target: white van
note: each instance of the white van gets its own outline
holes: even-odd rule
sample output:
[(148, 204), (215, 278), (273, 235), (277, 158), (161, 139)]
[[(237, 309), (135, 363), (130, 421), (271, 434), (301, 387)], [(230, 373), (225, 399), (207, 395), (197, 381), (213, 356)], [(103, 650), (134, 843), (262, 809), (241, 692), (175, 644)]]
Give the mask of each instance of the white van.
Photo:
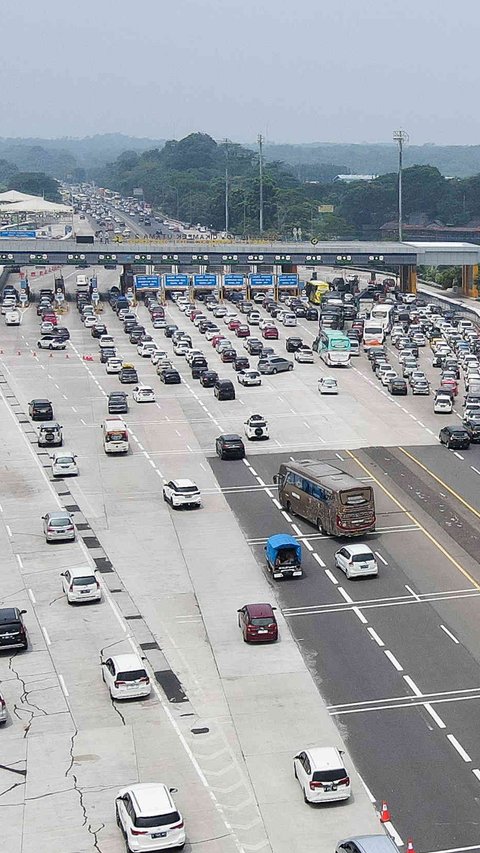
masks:
[(5, 316), (5, 324), (8, 326), (19, 326), (21, 323), (21, 312), (17, 309), (6, 311)]
[(120, 416), (111, 416), (104, 421), (102, 427), (104, 449), (107, 454), (116, 453), (127, 453), (129, 449), (129, 439), (127, 426)]
[(378, 303), (373, 306), (370, 313), (370, 319), (377, 322), (383, 326), (386, 332), (392, 327), (392, 311), (394, 307), (392, 304), (384, 303)]
[(385, 327), (381, 322), (368, 320), (365, 323), (363, 331), (363, 343), (364, 351), (375, 346), (381, 346), (385, 340)]

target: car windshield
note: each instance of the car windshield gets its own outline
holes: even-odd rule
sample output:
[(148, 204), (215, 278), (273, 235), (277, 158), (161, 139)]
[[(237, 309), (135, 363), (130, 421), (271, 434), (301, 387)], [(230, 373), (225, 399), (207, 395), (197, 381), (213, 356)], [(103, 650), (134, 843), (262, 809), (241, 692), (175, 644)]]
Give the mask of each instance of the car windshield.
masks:
[(152, 816), (136, 816), (135, 823), (135, 827), (142, 828), (159, 827), (177, 823), (181, 820), (178, 811), (173, 812)]
[(313, 774), (312, 781), (317, 782), (328, 783), (332, 783), (347, 776), (346, 770), (343, 768), (337, 768), (339, 769), (334, 769), (322, 771), (315, 771)]
[(0, 626), (0, 633), (9, 633), (13, 631), (18, 631), (20, 626), (20, 622), (11, 622), (9, 623), (1, 623)]
[(365, 553), (356, 554), (352, 555), (352, 561), (355, 563), (360, 563), (373, 560), (373, 556), (372, 554), (368, 552), (363, 552)]
[(71, 523), (70, 517), (66, 516), (64, 517), (56, 517), (50, 518), (49, 523), (50, 526), (55, 527), (62, 527)]
[(272, 624), (272, 618), (270, 617), (257, 617), (251, 619), (251, 624), (257, 627), (264, 627), (268, 626)]
[(137, 681), (144, 678), (148, 677), (145, 669), (140, 669), (138, 670), (134, 670), (122, 672), (117, 672), (116, 679), (119, 681), (130, 682)]
[(71, 464), (75, 461), (74, 460), (72, 456), (65, 456), (61, 457), (57, 457), (54, 461), (58, 464)]
[(175, 491), (180, 494), (185, 494), (194, 493), (198, 492), (198, 488), (194, 485), (190, 486), (177, 486), (175, 487)]
[(86, 586), (91, 585), (96, 583), (96, 579), (92, 574), (91, 576), (79, 577), (75, 577), (72, 582), (74, 586)]

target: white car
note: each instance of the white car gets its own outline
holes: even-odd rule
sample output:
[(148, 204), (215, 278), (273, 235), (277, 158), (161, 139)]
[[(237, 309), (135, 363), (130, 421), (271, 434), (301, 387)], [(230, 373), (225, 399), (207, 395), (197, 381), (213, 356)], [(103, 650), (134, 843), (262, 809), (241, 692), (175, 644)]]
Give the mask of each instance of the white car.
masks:
[(80, 602), (100, 601), (102, 595), (100, 584), (95, 573), (89, 566), (66, 569), (61, 575), (63, 591), (66, 595), (69, 604)]
[(305, 803), (322, 803), (348, 799), (351, 794), (350, 778), (345, 768), (341, 751), (333, 747), (318, 747), (307, 749), (297, 754), (294, 759), (294, 774), (302, 789)]
[(151, 682), (143, 663), (135, 653), (127, 653), (109, 657), (102, 662), (102, 675), (112, 698), (117, 699), (136, 698), (149, 696), (151, 692)]
[(55, 335), (45, 335), (44, 337), (37, 341), (37, 349), (61, 350), (66, 349), (66, 341), (59, 338)]
[(119, 791), (115, 803), (117, 824), (121, 830), (124, 837), (127, 851), (138, 853), (158, 851), (165, 849), (183, 848), (186, 840), (184, 821), (171, 796), (177, 789), (168, 787), (161, 783), (136, 783)]
[(285, 312), (282, 319), (282, 323), (284, 327), (292, 327), (297, 326), (297, 318), (295, 314), (289, 312)]
[(51, 458), (52, 462), (52, 477), (62, 477), (66, 475), (79, 475), (78, 466), (76, 462), (76, 455), (70, 451), (61, 449), (54, 452)]
[(84, 327), (86, 328), (90, 328), (96, 325), (97, 321), (97, 319), (96, 315), (92, 314), (87, 314), (84, 319)]
[(240, 384), (246, 386), (258, 386), (262, 384), (262, 379), (261, 375), (258, 370), (250, 369), (246, 369), (237, 372), (237, 379)]
[(156, 365), (163, 359), (168, 358), (168, 355), (166, 351), (157, 348), (153, 351), (151, 353), (150, 357), (152, 365)]
[(16, 297), (5, 297), (3, 301), (1, 309), (1, 312), (4, 316), (8, 312), (16, 308)]
[[(42, 335), (52, 333), (55, 327), (53, 323), (49, 321), (43, 321), (40, 326), (40, 332)], [(11, 314), (7, 314), (5, 317), (5, 321), (7, 322), (7, 320), (10, 315)]]
[(186, 356), (187, 352), (191, 349), (190, 343), (181, 338), (174, 344), (173, 349), (175, 355)]
[(139, 356), (144, 357), (150, 357), (153, 352), (157, 349), (157, 345), (152, 341), (144, 341), (137, 344), (137, 352)]
[(232, 319), (236, 319), (238, 317), (237, 312), (228, 310), (227, 308), (227, 311), (225, 315), (223, 315), (223, 321), (225, 325), (229, 325), (228, 324)]
[[(22, 316), (20, 311), (16, 309), (6, 311), (5, 316), (5, 322), (6, 326), (18, 326), (21, 324)], [(53, 323), (51, 324), (53, 329)], [(49, 329), (50, 332), (52, 329)]]
[(261, 318), (261, 316), (260, 312), (254, 310), (249, 312), (248, 317), (248, 323), (253, 326), (256, 325), (258, 326), (260, 322)]
[(220, 330), (218, 326), (217, 326), (207, 329), (207, 330), (205, 334), (205, 338), (210, 341), (218, 334), (220, 333)]
[(123, 363), (123, 359), (119, 357), (111, 357), (107, 359), (106, 366), (106, 374), (116, 374), (120, 373)]
[(447, 414), (452, 413), (453, 409), (453, 400), (449, 394), (445, 393), (446, 394), (436, 394), (434, 398), (433, 409), (434, 413)]
[(348, 579), (361, 576), (378, 576), (378, 565), (374, 553), (367, 545), (354, 543), (344, 546), (335, 552), (334, 560), (335, 566), (341, 569), (345, 574)]
[(267, 318), (262, 318), (259, 322), (259, 329), (262, 331), (265, 327), (274, 325), (273, 321), (271, 317), (265, 317)]
[(382, 373), (381, 373), (380, 377), (382, 385), (386, 387), (389, 384), (390, 380), (398, 377), (398, 375), (395, 370), (391, 369), (392, 370), (387, 370)]
[(318, 381), (318, 389), (321, 394), (338, 394), (338, 384), (336, 378), (329, 376), (321, 377)]
[(201, 350), (197, 349), (189, 349), (185, 355), (185, 359), (189, 366), (190, 366), (195, 357), (202, 357), (205, 355), (204, 354)]
[(294, 359), (299, 363), (314, 363), (314, 354), (311, 348), (303, 346), (294, 352)]
[(155, 402), (156, 398), (155, 393), (152, 387), (144, 385), (136, 386), (133, 390), (133, 398), (136, 402), (140, 403), (149, 402)]
[(244, 430), (246, 437), (250, 440), (264, 440), (269, 439), (269, 428), (266, 420), (261, 414), (252, 414), (244, 423)]
[(163, 499), (167, 502), (174, 508), (184, 506), (195, 506), (199, 507), (201, 504), (201, 496), (200, 491), (193, 481), (186, 479), (179, 479), (166, 482), (163, 487)]

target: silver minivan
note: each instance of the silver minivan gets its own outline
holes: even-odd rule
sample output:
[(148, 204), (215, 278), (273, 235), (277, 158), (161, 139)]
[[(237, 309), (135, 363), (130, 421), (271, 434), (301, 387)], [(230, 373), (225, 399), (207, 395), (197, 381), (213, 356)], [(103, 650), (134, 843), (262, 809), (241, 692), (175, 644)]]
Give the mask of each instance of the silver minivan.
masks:
[(378, 835), (358, 836), (339, 841), (335, 849), (335, 853), (399, 853), (399, 850), (393, 840), (384, 834), (376, 834)]

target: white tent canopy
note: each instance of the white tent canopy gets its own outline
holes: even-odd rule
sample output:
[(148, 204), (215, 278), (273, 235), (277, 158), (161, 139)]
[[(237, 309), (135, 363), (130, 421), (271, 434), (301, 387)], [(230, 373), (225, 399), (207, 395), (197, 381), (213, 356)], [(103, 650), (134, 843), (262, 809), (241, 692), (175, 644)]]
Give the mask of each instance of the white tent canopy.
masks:
[(32, 195), (27, 194), (14, 190), (8, 190), (0, 193), (0, 204), (7, 203), (11, 203), (24, 202), (28, 200), (35, 200), (39, 197)]
[(2, 200), (0, 196), (0, 211), (4, 213), (72, 213), (72, 207), (65, 205), (48, 201), (39, 197), (27, 197), (26, 200), (8, 203), (1, 203)]

